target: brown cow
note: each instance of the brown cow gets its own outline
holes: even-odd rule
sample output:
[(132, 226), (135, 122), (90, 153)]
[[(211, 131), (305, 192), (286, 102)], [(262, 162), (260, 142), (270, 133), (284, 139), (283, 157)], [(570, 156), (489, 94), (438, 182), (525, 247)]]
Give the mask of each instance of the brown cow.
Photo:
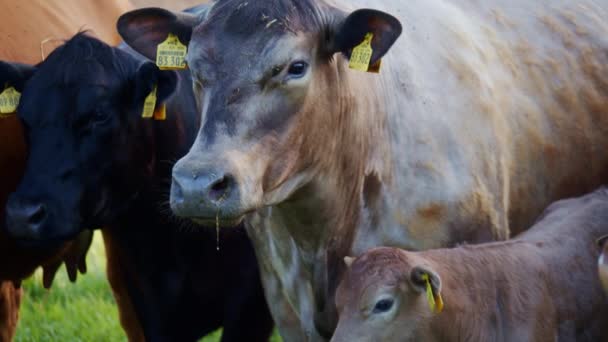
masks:
[[(119, 30), (128, 44), (152, 58), (157, 44), (173, 33), (189, 46), (187, 59), (201, 107), (202, 126), (192, 150), (174, 166), (171, 205), (177, 215), (228, 227), (244, 219), (254, 243), (271, 309), (284, 339), (291, 341), (329, 339), (337, 321), (333, 297), (344, 267), (341, 258), (383, 245), (415, 250), (452, 246), (461, 241), (478, 242), (505, 238), (530, 226), (541, 211), (556, 199), (583, 194), (608, 182), (608, 24), (608, 0), (264, 0), (217, 0), (204, 15), (186, 17), (157, 9), (133, 11), (119, 19)], [(368, 65), (382, 60), (380, 75), (350, 69), (352, 51), (363, 44), (367, 35), (372, 51)]]
[[(84, 233), (76, 240), (57, 247), (48, 249), (20, 247), (5, 234), (5, 206), (8, 196), (16, 187), (25, 167), (26, 149), (21, 124), (15, 115), (2, 115), (0, 119), (0, 136), (2, 140), (0, 147), (0, 221), (0, 308), (0, 341), (10, 341), (15, 331), (18, 315), (18, 309), (22, 292), (19, 287), (21, 280), (27, 277), (39, 266), (44, 266), (44, 283), (48, 288), (59, 265), (65, 261), (71, 279), (75, 279), (77, 266), (84, 272), (84, 257), (90, 243), (91, 233)], [(35, 0), (26, 2), (18, 0), (3, 0), (0, 16), (0, 59), (31, 63), (39, 62), (43, 56), (51, 52), (53, 48), (59, 44), (58, 40), (68, 38), (81, 29), (88, 29), (108, 43), (117, 44), (120, 39), (114, 29), (114, 22), (121, 13), (131, 8), (127, 0), (98, 1), (90, 0)], [(2, 91), (11, 77), (19, 75), (0, 75)]]
[(347, 264), (352, 263), (337, 291), (337, 304), (340, 315), (339, 323), (332, 341), (341, 342), (370, 341), (442, 341), (446, 342), (529, 341), (607, 341), (608, 302), (596, 275), (597, 250), (590, 248), (598, 237), (608, 233), (608, 189), (603, 188), (582, 197), (559, 201), (550, 206), (532, 228), (511, 241), (416, 252), (384, 247), (373, 249), (352, 261), (347, 259)]

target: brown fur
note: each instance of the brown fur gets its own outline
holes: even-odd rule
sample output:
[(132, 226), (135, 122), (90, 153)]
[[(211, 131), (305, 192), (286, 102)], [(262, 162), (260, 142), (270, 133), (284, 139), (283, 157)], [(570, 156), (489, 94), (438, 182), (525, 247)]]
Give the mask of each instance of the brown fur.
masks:
[(180, 11), (184, 9), (198, 5), (204, 2), (200, 0), (130, 0), (136, 7), (157, 7), (169, 9), (177, 11)]
[(115, 299), (118, 307), (120, 323), (126, 334), (130, 342), (144, 342), (145, 340), (143, 331), (137, 317), (128, 292), (126, 270), (124, 270), (125, 265), (120, 261), (125, 259), (117, 243), (113, 241), (113, 237), (110, 231), (104, 230), (103, 235), (107, 258), (107, 276)]
[[(549, 207), (538, 222), (529, 230), (511, 241), (420, 252), (412, 252), (386, 247), (373, 249), (355, 260), (339, 287), (337, 297), (340, 319), (333, 341), (371, 341), (390, 340), (415, 341), (554, 341), (604, 341), (608, 336), (604, 328), (608, 320), (608, 302), (596, 274), (597, 249), (590, 248), (598, 237), (608, 233), (608, 189), (604, 188), (582, 197), (559, 201)], [(429, 309), (424, 291), (417, 290), (410, 273), (414, 267), (422, 267), (437, 274), (441, 280), (440, 290), (445, 306), (444, 312), (434, 313)], [(370, 314), (368, 309), (382, 293), (392, 293), (395, 300), (396, 314), (381, 323), (378, 314)]]
[(19, 308), (23, 291), (21, 288), (15, 288), (13, 281), (2, 281), (0, 284), (0, 342), (6, 342), (11, 341), (15, 333), (19, 316)]

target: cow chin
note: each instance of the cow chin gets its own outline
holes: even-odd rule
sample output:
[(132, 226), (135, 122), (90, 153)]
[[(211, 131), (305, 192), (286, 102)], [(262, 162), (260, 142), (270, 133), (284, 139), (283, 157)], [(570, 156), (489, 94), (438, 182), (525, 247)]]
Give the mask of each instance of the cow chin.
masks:
[(232, 228), (240, 225), (243, 221), (246, 215), (241, 216), (233, 219), (229, 218), (224, 218), (220, 219), (219, 217), (215, 219), (195, 218), (190, 218), (193, 222), (199, 225), (209, 227), (228, 228)]
[(47, 213), (44, 222), (28, 222), (28, 218), (23, 215), (23, 208), (17, 208), (13, 206), (7, 210), (6, 223), (8, 233), (20, 246), (36, 248), (45, 247), (55, 247), (66, 241), (70, 240), (80, 233), (80, 224), (66, 219), (59, 219), (51, 213)]
[(51, 245), (71, 239), (81, 232), (82, 220), (80, 213), (81, 206), (79, 193), (73, 190), (63, 192), (61, 197), (53, 197), (54, 191), (44, 190), (41, 186), (27, 188), (23, 186), (9, 197), (6, 207), (6, 220), (7, 232), (12, 238), (25, 245)]

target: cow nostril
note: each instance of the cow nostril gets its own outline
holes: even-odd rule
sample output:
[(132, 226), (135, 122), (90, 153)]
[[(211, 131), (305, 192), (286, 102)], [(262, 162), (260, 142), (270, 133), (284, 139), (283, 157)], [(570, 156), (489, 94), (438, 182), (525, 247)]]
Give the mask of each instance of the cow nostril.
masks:
[(37, 205), (30, 214), (28, 219), (28, 223), (32, 225), (39, 225), (43, 223), (46, 217), (46, 209), (44, 205)]
[(231, 189), (234, 182), (233, 176), (229, 175), (225, 175), (221, 178), (220, 178), (210, 185), (209, 196), (213, 201), (221, 201), (225, 199)]
[(171, 187), (171, 191), (172, 201), (183, 202), (184, 198), (183, 195), (183, 191), (182, 187), (178, 181), (174, 178), (173, 177), (173, 182)]

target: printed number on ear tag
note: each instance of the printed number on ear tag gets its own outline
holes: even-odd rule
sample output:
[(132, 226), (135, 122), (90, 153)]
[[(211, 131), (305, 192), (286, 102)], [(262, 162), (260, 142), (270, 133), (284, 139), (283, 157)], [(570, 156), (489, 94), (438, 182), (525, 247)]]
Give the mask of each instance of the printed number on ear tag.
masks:
[(165, 41), (158, 45), (157, 50), (156, 65), (162, 70), (171, 70), (186, 69), (186, 63), (185, 59), (187, 54), (187, 47), (180, 42), (179, 38), (175, 35), (170, 33)]
[(144, 102), (142, 114), (142, 118), (152, 118), (154, 115), (154, 111), (156, 106), (157, 98), (156, 93), (157, 95), (157, 85), (155, 85), (150, 93), (146, 98)]
[(21, 94), (13, 87), (7, 87), (0, 95), (0, 114), (4, 114), (3, 115), (15, 113), (19, 104)]
[(381, 63), (380, 59), (379, 61), (370, 66), (371, 59), (373, 54), (373, 50), (371, 44), (373, 37), (373, 33), (367, 33), (362, 43), (355, 47), (352, 52), (350, 59), (349, 66), (352, 69), (365, 72), (369, 72), (378, 73), (380, 69)]

